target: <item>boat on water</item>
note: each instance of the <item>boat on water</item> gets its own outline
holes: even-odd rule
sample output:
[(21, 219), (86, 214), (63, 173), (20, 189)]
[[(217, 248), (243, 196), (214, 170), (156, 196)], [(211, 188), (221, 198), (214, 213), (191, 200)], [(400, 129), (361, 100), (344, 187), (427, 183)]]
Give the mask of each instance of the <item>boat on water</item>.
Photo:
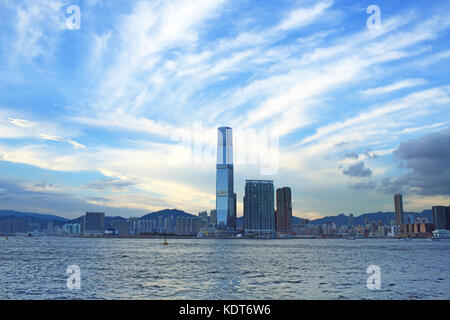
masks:
[(429, 240), (431, 239), (431, 241), (436, 240), (442, 240), (447, 239), (445, 240), (450, 240), (450, 230), (439, 229), (437, 230), (432, 231), (433, 235)]
[(165, 235), (164, 238), (164, 240), (162, 244), (164, 245), (168, 245), (167, 239)]

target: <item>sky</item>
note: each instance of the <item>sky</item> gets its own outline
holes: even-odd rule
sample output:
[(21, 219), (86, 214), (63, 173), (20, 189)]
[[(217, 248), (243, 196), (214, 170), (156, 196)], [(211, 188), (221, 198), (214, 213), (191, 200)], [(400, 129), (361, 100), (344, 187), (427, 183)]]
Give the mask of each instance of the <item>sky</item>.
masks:
[[(215, 208), (215, 157), (218, 126), (233, 127), (235, 187), (238, 217), (242, 214), (245, 179), (274, 180), (274, 188), (291, 186), (294, 216), (312, 219), (342, 213), (359, 215), (366, 212), (393, 211), (395, 193), (402, 192), (405, 211), (421, 211), (435, 205), (450, 205), (450, 3), (439, 1), (246, 1), (222, 0), (120, 1), (0, 0), (0, 209), (50, 213), (71, 218), (78, 217), (86, 211), (100, 210), (109, 215), (136, 216), (167, 208), (176, 208), (192, 213)], [(376, 5), (379, 10), (368, 10), (369, 5)]]

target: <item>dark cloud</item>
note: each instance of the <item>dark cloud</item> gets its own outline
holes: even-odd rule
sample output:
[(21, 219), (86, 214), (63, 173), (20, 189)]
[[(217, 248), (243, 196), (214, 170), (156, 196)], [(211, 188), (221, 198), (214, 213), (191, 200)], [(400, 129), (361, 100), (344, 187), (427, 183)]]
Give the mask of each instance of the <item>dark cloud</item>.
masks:
[(379, 158), (378, 157), (376, 154), (372, 153), (370, 153), (370, 149), (366, 149), (365, 154), (368, 158), (373, 159)]
[(369, 168), (364, 168), (364, 162), (359, 162), (355, 164), (350, 166), (348, 169), (344, 170), (343, 169), (343, 174), (346, 175), (353, 177), (366, 177), (371, 176), (372, 172)]
[(404, 190), (412, 190), (417, 193), (423, 195), (450, 195), (450, 127), (441, 131), (429, 134), (417, 139), (411, 139), (400, 144), (398, 148), (394, 153), (397, 157), (403, 161), (403, 167), (409, 169), (409, 172), (398, 178), (387, 178), (382, 181), (382, 186), (385, 191), (390, 193), (397, 192)]
[(376, 183), (374, 182), (359, 182), (361, 183), (349, 184), (348, 186), (353, 189), (358, 190), (364, 190), (375, 189), (376, 187)]
[(354, 159), (358, 159), (359, 155), (354, 152), (352, 152), (347, 154), (344, 156), (344, 160), (346, 158)]

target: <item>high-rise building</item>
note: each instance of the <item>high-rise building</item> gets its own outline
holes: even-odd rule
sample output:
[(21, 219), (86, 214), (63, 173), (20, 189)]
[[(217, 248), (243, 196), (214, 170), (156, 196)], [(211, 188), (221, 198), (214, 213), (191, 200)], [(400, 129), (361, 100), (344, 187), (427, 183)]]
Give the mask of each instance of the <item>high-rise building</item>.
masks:
[(53, 221), (48, 221), (47, 224), (47, 235), (53, 235), (54, 233), (54, 228)]
[(234, 191), (233, 162), (232, 131), (231, 127), (218, 127), (218, 136), (216, 176), (216, 201), (217, 225), (219, 229), (223, 229), (236, 230), (236, 195)]
[(177, 234), (183, 234), (184, 232), (183, 218), (181, 217), (176, 217), (176, 221), (175, 232)]
[(400, 226), (403, 224), (403, 210), (402, 195), (399, 193), (394, 196), (395, 212), (395, 225)]
[(202, 211), (201, 213), (200, 211), (198, 215), (201, 220), (205, 222), (208, 222), (208, 216), (207, 211)]
[(261, 234), (273, 234), (275, 230), (274, 192), (273, 180), (246, 180), (244, 203), (244, 215), (245, 231), (246, 233)]
[(443, 230), (445, 229), (450, 230), (450, 207), (442, 206), (433, 206), (432, 209), (433, 224), (434, 224), (436, 230)]
[(281, 232), (292, 232), (292, 211), (291, 190), (288, 186), (283, 188), (276, 189), (276, 231)]
[(215, 210), (211, 210), (210, 213), (209, 222), (210, 220), (210, 225), (215, 228), (217, 225), (217, 211)]
[(103, 235), (104, 233), (104, 227), (105, 213), (103, 212), (86, 212), (86, 213), (82, 220), (82, 231), (83, 235), (87, 235), (94, 236)]
[(184, 233), (186, 234), (190, 234), (191, 232), (191, 227), (192, 219), (190, 217), (186, 217), (184, 220)]
[(354, 224), (354, 215), (351, 213), (350, 212), (349, 219), (349, 226), (353, 226)]
[(117, 232), (118, 230), (118, 234), (124, 236), (128, 235), (130, 231), (130, 224), (128, 220), (112, 220), (110, 224), (112, 228), (114, 228)]
[(158, 228), (157, 232), (160, 233), (164, 232), (162, 231), (163, 229), (163, 218), (160, 214), (160, 216), (158, 216), (158, 224), (157, 228)]
[(130, 234), (136, 234), (137, 224), (138, 219), (133, 217), (131, 217), (128, 219), (129, 225), (129, 230)]

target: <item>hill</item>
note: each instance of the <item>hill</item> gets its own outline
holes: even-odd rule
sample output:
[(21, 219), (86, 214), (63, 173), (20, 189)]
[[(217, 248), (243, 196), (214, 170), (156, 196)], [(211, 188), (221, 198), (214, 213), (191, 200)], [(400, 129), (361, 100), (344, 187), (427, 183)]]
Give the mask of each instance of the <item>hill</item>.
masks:
[[(395, 220), (395, 212), (377, 212), (375, 213), (367, 213), (354, 217), (354, 225), (364, 225), (367, 218), (369, 222), (373, 221), (377, 222), (381, 220), (385, 224), (389, 224), (391, 220)], [(338, 226), (343, 225), (348, 225), (349, 216), (342, 213), (336, 216), (329, 216), (318, 219), (313, 220), (310, 222), (311, 224), (320, 225), (328, 223), (334, 223)], [(424, 210), (420, 213), (414, 212), (404, 212), (404, 217), (405, 221), (409, 216), (413, 216), (414, 222), (418, 217), (423, 218), (427, 218), (429, 222), (432, 222), (431, 210)]]
[(138, 219), (143, 220), (158, 220), (159, 216), (162, 216), (163, 219), (167, 217), (174, 216), (175, 218), (180, 217), (186, 218), (187, 217), (195, 217), (195, 215), (190, 214), (184, 211), (176, 209), (165, 209), (163, 210), (158, 211), (150, 213), (149, 213)]
[(53, 221), (55, 226), (60, 226), (70, 221), (69, 219), (63, 218), (58, 216), (46, 214), (42, 214), (16, 211), (12, 210), (0, 210), (0, 220), (13, 220), (18, 221), (16, 220), (22, 221), (18, 223), (25, 229), (32, 228), (34, 224), (39, 224), (40, 228), (46, 228), (49, 221)]
[[(366, 218), (370, 221), (368, 222), (375, 221), (377, 224), (380, 219), (384, 224), (389, 224), (391, 220), (395, 219), (395, 212), (377, 212), (375, 213), (366, 213), (359, 216), (354, 216), (354, 225), (364, 225)], [(349, 221), (349, 214), (344, 214), (342, 213), (335, 216), (329, 216), (318, 219), (312, 220), (311, 219), (310, 223), (315, 225), (330, 224), (334, 223), (338, 226), (344, 225), (348, 225)], [(404, 212), (404, 219), (406, 220), (409, 216), (413, 216), (415, 222), (417, 217), (423, 218), (427, 218), (430, 223), (432, 222), (431, 210), (424, 210), (420, 213), (414, 212)], [(302, 219), (294, 216), (292, 218), (292, 225), (300, 224)], [(237, 217), (237, 228), (243, 226), (244, 221), (243, 217)]]
[(47, 220), (54, 220), (59, 221), (66, 222), (70, 219), (63, 218), (55, 215), (43, 214), (24, 212), (17, 211), (11, 210), (0, 210), (0, 219), (12, 218), (20, 218), (27, 217), (35, 219)]

